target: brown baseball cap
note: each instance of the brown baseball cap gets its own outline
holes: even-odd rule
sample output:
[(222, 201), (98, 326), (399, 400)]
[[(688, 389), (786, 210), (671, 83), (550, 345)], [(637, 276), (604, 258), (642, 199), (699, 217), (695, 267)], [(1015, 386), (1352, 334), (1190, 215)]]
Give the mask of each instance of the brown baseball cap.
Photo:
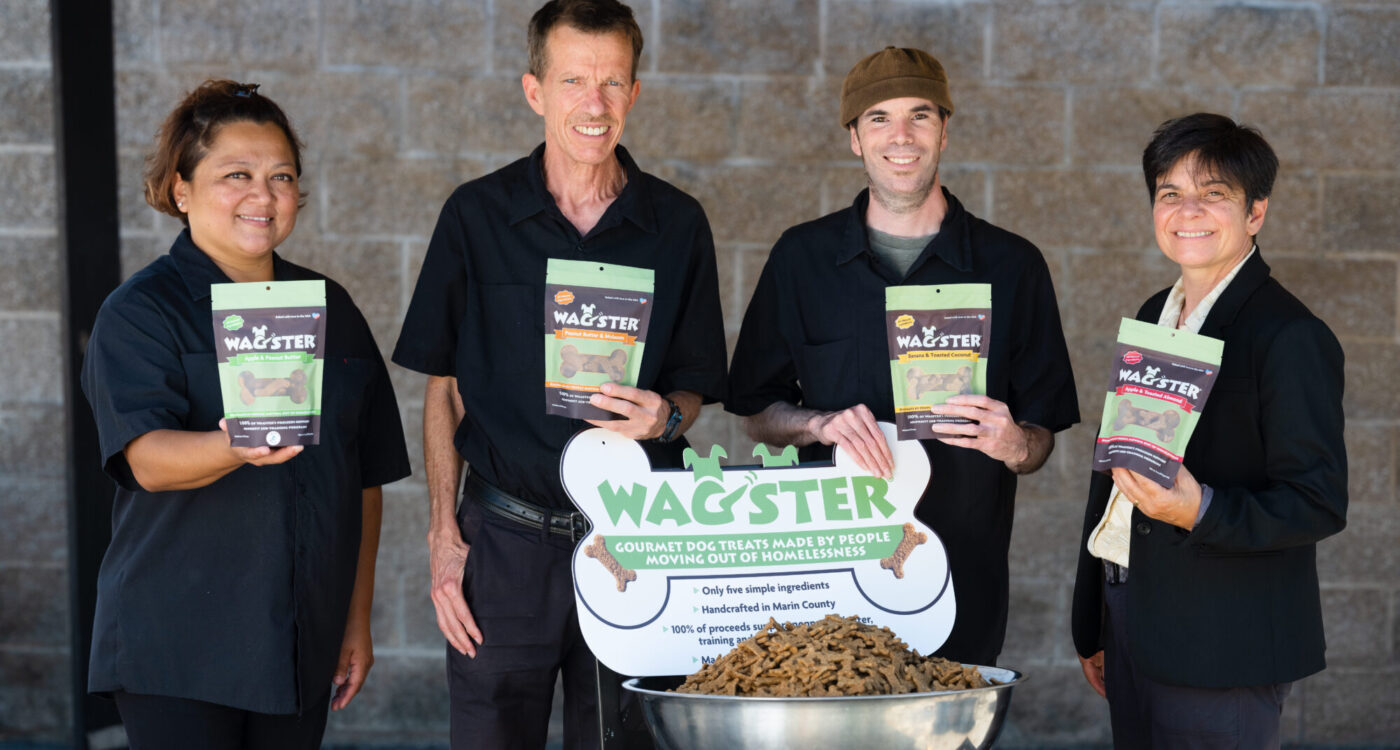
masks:
[(950, 95), (947, 75), (938, 60), (922, 50), (890, 46), (864, 58), (853, 67), (843, 82), (840, 107), (841, 126), (846, 127), (870, 107), (882, 101), (903, 97), (919, 97), (927, 99), (951, 112), (954, 108)]

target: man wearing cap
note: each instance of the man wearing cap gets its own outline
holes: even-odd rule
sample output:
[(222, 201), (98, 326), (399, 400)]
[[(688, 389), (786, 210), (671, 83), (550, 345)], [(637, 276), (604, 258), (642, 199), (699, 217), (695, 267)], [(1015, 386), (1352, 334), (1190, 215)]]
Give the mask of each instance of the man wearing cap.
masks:
[(830, 455), (832, 445), (842, 445), (867, 472), (888, 477), (893, 471), (891, 452), (875, 422), (895, 420), (884, 319), (886, 287), (901, 285), (990, 284), (992, 292), (991, 339), (986, 371), (986, 395), (955, 395), (934, 412), (971, 419), (971, 423), (939, 426), (956, 437), (921, 441), (932, 466), (932, 479), (915, 515), (936, 532), (947, 549), (958, 610), (953, 630), (938, 654), (969, 663), (994, 665), (1004, 640), (1008, 597), (1007, 563), (1017, 475), (1038, 470), (1054, 447), (1053, 434), (1079, 421), (1076, 392), (1049, 271), (1039, 250), (1027, 240), (972, 216), (940, 182), (937, 164), (948, 141), (948, 123), (954, 109), (946, 75), (939, 61), (921, 50), (889, 47), (860, 61), (844, 80), (840, 110), (853, 152), (863, 160), (868, 185), (851, 207), (787, 230), (772, 250), (747, 310), (731, 366), (728, 410), (742, 416), (751, 437), (764, 443), (800, 445), (804, 461)]

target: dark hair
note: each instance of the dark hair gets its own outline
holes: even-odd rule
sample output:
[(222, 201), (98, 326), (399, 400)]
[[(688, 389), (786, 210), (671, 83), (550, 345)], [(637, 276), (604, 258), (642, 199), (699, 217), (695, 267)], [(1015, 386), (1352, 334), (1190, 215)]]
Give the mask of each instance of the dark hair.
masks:
[(1238, 124), (1229, 117), (1208, 113), (1197, 113), (1167, 121), (1158, 127), (1142, 155), (1143, 167), (1150, 202), (1154, 202), (1158, 181), (1184, 158), (1193, 158), (1197, 166), (1245, 193), (1247, 212), (1255, 201), (1270, 197), (1278, 166), (1278, 160), (1273, 150), (1257, 129)]
[[(183, 99), (167, 117), (157, 133), (155, 148), (146, 158), (144, 175), (145, 199), (156, 210), (188, 222), (186, 215), (177, 207), (173, 192), (176, 175), (187, 181), (191, 180), (195, 168), (205, 156), (223, 126), (234, 122), (273, 123), (282, 130), (290, 146), (297, 176), (302, 174), (301, 143), (284, 112), (274, 101), (256, 92), (259, 84), (244, 84), (229, 80), (208, 79)], [(301, 196), (303, 202), (307, 195), (304, 191)]]
[(594, 34), (619, 33), (627, 38), (632, 48), (632, 76), (635, 80), (643, 42), (642, 33), (629, 6), (615, 0), (551, 0), (533, 14), (528, 27), (528, 72), (537, 77), (541, 76), (547, 64), (545, 57), (545, 42), (550, 31), (560, 25), (571, 27), (579, 31)]

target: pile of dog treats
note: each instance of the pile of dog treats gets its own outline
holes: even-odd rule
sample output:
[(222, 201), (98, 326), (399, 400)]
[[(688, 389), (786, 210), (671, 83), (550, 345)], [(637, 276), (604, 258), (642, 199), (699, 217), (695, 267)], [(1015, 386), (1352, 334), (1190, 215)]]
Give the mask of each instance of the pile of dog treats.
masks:
[(990, 685), (975, 668), (937, 657), (924, 657), (913, 651), (887, 628), (863, 624), (854, 616), (846, 618), (833, 614), (809, 625), (779, 624), (770, 618), (767, 627), (686, 679), (676, 692), (739, 696), (784, 697), (820, 697), (882, 695), (978, 688)]

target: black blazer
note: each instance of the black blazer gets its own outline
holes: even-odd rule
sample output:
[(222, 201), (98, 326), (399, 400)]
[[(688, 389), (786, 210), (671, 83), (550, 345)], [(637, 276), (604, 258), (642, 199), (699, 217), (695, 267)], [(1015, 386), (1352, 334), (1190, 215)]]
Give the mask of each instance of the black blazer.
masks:
[[(1198, 525), (1190, 532), (1133, 511), (1129, 575), (1129, 648), (1136, 667), (1159, 682), (1200, 687), (1229, 687), (1289, 682), (1324, 669), (1325, 648), (1314, 544), (1344, 527), (1347, 502), (1346, 458), (1343, 437), (1343, 351), (1329, 328), (1269, 275), (1269, 267), (1256, 251), (1215, 303), (1199, 332), (1224, 341), (1221, 369), (1185, 453), (1184, 463), (1198, 481), (1214, 489), (1213, 501)], [(1095, 473), (1090, 485), (1073, 602), (1073, 634), (1077, 652), (1086, 658), (1102, 649), (1103, 562), (1086, 552), (1087, 539), (1104, 512), (1112, 484), (1111, 476)], [(1157, 321), (1169, 289), (1152, 296), (1137, 313), (1138, 320)]]

